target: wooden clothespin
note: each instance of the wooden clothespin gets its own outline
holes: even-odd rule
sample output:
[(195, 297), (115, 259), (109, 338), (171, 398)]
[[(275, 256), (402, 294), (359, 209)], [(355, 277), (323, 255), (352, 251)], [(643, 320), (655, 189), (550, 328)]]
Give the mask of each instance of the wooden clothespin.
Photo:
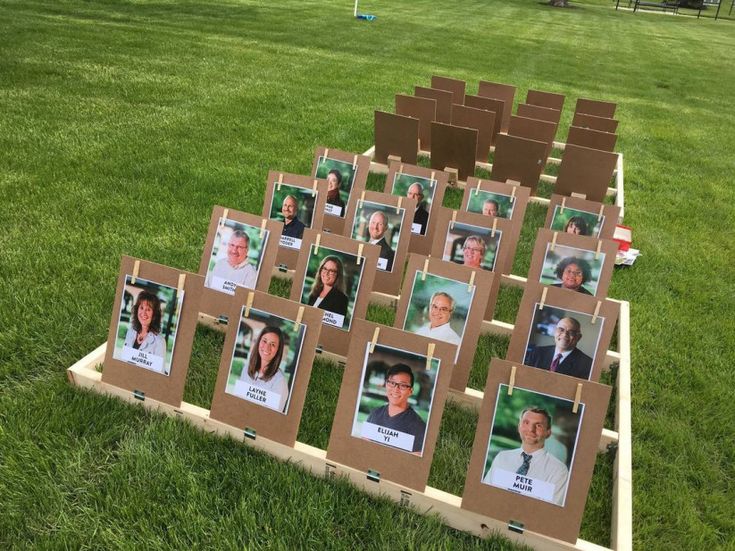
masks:
[(398, 173), (400, 176), (403, 172), (404, 167), (403, 163), (401, 163), (399, 169)]
[(560, 213), (563, 214), (566, 207), (566, 202), (567, 198), (565, 195), (562, 199), (560, 210)]
[(133, 271), (130, 284), (133, 285), (135, 284), (139, 274), (140, 264), (140, 260), (135, 259), (134, 264)]
[(399, 214), (402, 207), (402, 196), (398, 196), (398, 200), (396, 208), (396, 214)]
[(542, 293), (541, 300), (538, 307), (539, 310), (543, 310), (545, 303), (548, 287), (544, 286)]
[(245, 309), (243, 315), (245, 318), (249, 317), (250, 312), (254, 299), (254, 292), (249, 290), (248, 295), (246, 301)]
[(495, 216), (493, 219), (493, 223), (491, 231), (491, 238), (494, 238), (497, 228), (497, 220), (498, 220)]
[(454, 229), (455, 221), (456, 223), (457, 211), (453, 209), (452, 214), (449, 228), (452, 229)]
[(283, 183), (283, 173), (279, 173), (279, 177), (278, 178), (276, 188), (279, 192)]
[(180, 273), (178, 278), (178, 282), (177, 289), (179, 292), (183, 291), (185, 284), (186, 278), (186, 274), (182, 273)]
[(318, 254), (319, 249), (320, 245), (321, 237), (321, 233), (318, 233), (316, 237), (314, 248), (314, 254)]
[(482, 185), (482, 180), (478, 178), (478, 181), (476, 186), (473, 191), (475, 195), (478, 195), (480, 191), (481, 183)]
[(293, 330), (296, 331), (301, 323), (302, 321), (303, 316), (304, 312), (304, 306), (300, 306), (297, 315), (296, 319), (294, 322), (293, 326)]
[(515, 201), (516, 195), (517, 186), (514, 185), (511, 190), (511, 203)]
[(582, 383), (578, 383), (577, 385), (574, 402), (572, 409), (572, 413), (576, 414), (578, 411), (581, 398), (583, 384)]
[(313, 183), (312, 192), (312, 196), (316, 196), (317, 192), (318, 184), (318, 179), (314, 179)]
[(355, 170), (357, 166), (358, 156), (356, 153), (353, 158), (353, 167), (352, 165), (353, 170)]
[(388, 162), (401, 162), (401, 157), (397, 155), (395, 155), (389, 154), (387, 157)]
[(586, 194), (574, 192), (571, 192), (571, 197), (582, 199), (586, 200)]
[(423, 281), (425, 281), (428, 269), (429, 261), (429, 257), (427, 257), (424, 262), (421, 279)]
[(361, 208), (363, 205), (365, 198), (366, 191), (364, 190), (362, 190), (358, 203), (357, 208)]
[(431, 364), (433, 360), (433, 356), (435, 349), (435, 343), (431, 342), (430, 344), (429, 342), (427, 349), (426, 364), (426, 368), (429, 369), (431, 368)]
[(468, 283), (467, 291), (468, 293), (472, 292), (474, 285), (475, 278), (476, 274), (477, 273), (473, 270), (471, 273), (469, 282)]
[(507, 394), (508, 396), (512, 396), (514, 388), (516, 376), (517, 366), (513, 365), (511, 368), (510, 378), (509, 381)]
[(359, 267), (363, 258), (363, 253), (364, 243), (359, 243), (356, 263)]
[(602, 244), (602, 240), (598, 240), (598, 242), (595, 254), (595, 259), (596, 261), (599, 257), (601, 250)]
[(267, 219), (262, 219), (260, 230), (260, 238), (262, 239), (265, 233), (266, 229)]
[(330, 152), (329, 148), (325, 148), (324, 155), (324, 157), (325, 159), (329, 157), (329, 150)]
[(224, 207), (222, 215), (220, 219), (220, 225), (225, 225), (228, 218), (229, 213), (229, 209)]
[(553, 252), (555, 248), (558, 235), (558, 232), (554, 232), (551, 243), (550, 250), (551, 251)]
[(598, 223), (602, 218), (605, 205), (603, 204), (601, 204), (598, 213), (598, 219), (597, 217)]
[(431, 182), (435, 181), (436, 177), (435, 179), (436, 174), (434, 170), (432, 170), (430, 178), (430, 182)]
[(375, 346), (378, 340), (380, 331), (380, 327), (375, 327), (375, 328), (372, 339), (370, 342), (369, 353), (373, 354), (375, 347)]
[(595, 324), (598, 317), (602, 302), (603, 301), (598, 301), (595, 308), (593, 316), (590, 323)]

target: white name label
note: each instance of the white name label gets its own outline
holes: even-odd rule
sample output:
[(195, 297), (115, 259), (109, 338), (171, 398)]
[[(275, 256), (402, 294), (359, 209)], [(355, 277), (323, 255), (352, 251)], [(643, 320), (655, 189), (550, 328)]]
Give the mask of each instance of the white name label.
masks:
[(286, 236), (281, 236), (279, 243), (281, 247), (296, 249), (300, 249), (301, 247), (302, 240), (297, 238)]
[(237, 287), (237, 283), (216, 276), (212, 276), (210, 284), (210, 288), (223, 292), (230, 295), (234, 295)]
[(525, 475), (520, 475), (513, 472), (499, 469), (494, 469), (492, 477), (491, 484), (513, 492), (532, 497), (553, 503), (554, 493), (555, 488), (553, 484), (539, 479), (531, 478)]
[(168, 375), (168, 373), (164, 373), (164, 358), (138, 350), (131, 347), (124, 346), (122, 350), (122, 361), (159, 373)]
[(413, 435), (371, 423), (364, 422), (361, 431), (361, 436), (370, 440), (395, 447), (407, 451), (412, 452), (415, 438)]
[(242, 380), (236, 380), (232, 394), (248, 401), (262, 405), (275, 410), (279, 410), (281, 395), (273, 391), (264, 389)]
[(379, 258), (377, 264), (378, 269), (385, 271), (387, 271), (387, 263), (388, 263), (387, 259), (383, 258)]
[(422, 226), (421, 224), (413, 223), (412, 224), (411, 230), (413, 234), (420, 234), (421, 232)]
[(335, 313), (329, 311), (325, 311), (323, 317), (323, 323), (328, 325), (337, 327), (342, 328), (344, 324), (345, 316)]
[(342, 213), (343, 207), (342, 207), (338, 205), (326, 204), (325, 207), (325, 213), (330, 215), (337, 216), (342, 216)]

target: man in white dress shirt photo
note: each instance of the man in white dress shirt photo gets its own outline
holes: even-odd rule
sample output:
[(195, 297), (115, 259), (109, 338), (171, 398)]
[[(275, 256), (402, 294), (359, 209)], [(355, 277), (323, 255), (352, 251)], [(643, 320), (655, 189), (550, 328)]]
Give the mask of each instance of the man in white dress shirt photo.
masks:
[(416, 331), (417, 335), (433, 338), (459, 346), (461, 343), (461, 337), (451, 328), (450, 323), (455, 307), (455, 300), (446, 292), (440, 291), (434, 293), (431, 297), (429, 308), (429, 322)]

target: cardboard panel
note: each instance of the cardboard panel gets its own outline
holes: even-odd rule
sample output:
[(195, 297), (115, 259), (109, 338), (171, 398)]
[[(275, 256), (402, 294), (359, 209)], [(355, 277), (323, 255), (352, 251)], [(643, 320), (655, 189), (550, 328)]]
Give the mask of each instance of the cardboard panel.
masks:
[[(597, 454), (597, 449), (611, 392), (610, 387), (569, 377), (559, 376), (536, 369), (516, 365), (512, 396), (507, 396), (513, 363), (494, 358), (490, 366), (462, 500), (461, 507), (507, 522), (514, 521), (523, 525), (524, 529), (543, 534), (575, 544), (577, 538)], [(539, 406), (551, 410), (551, 424), (556, 434), (561, 433), (567, 436), (563, 445), (557, 440), (556, 454), (567, 460), (549, 458), (544, 469), (538, 469), (531, 459), (528, 476), (522, 481), (517, 480), (515, 472), (510, 473), (510, 484), (519, 483), (519, 488), (513, 491), (492, 484), (484, 477), (492, 476), (488, 465), (497, 458), (496, 450), (502, 439), (507, 446), (509, 438), (525, 447), (517, 433), (514, 418), (520, 418), (524, 407)], [(541, 499), (544, 484), (551, 484), (553, 489), (566, 489), (562, 506)], [(582, 385), (578, 409), (574, 414), (573, 407), (578, 385)], [(497, 472), (510, 467), (510, 462), (500, 457)], [(567, 475), (561, 480), (559, 463), (563, 463)], [(548, 481), (556, 475), (556, 484)], [(493, 446), (489, 448), (491, 434)]]
[(360, 198), (354, 197), (350, 200), (355, 202), (346, 221), (346, 236), (361, 242), (377, 241), (380, 251), (373, 290), (387, 294), (395, 295), (399, 293), (405, 263), (411, 238), (412, 223), (417, 203), (415, 199), (384, 193), (366, 191)]
[(561, 111), (545, 107), (528, 104), (519, 104), (517, 110), (517, 115), (523, 117), (545, 121), (554, 123), (558, 126), (561, 115)]
[(487, 163), (488, 161), (493, 130), (495, 125), (495, 112), (454, 104), (452, 107), (452, 125), (468, 128), (475, 128), (478, 132), (478, 138), (476, 152), (476, 160), (482, 162)]
[(542, 120), (518, 116), (513, 115), (510, 119), (508, 131), (509, 135), (521, 137), (546, 143), (547, 145), (545, 155), (545, 160), (547, 160), (551, 152), (555, 135), (557, 130), (557, 124), (555, 123)]
[(502, 100), (507, 108), (503, 110), (500, 128), (500, 132), (508, 132), (512, 110), (516, 89), (516, 87), (511, 85), (485, 81), (480, 81), (479, 86), (478, 95), (485, 97)]
[[(265, 197), (262, 216), (279, 222), (286, 223), (286, 215), (291, 220), (287, 226), (282, 226), (282, 233), (278, 248), (275, 264), (291, 269), (295, 268), (301, 246), (301, 239), (304, 229), (311, 228), (322, 229), (327, 191), (327, 182), (323, 179), (316, 179), (309, 176), (273, 171), (269, 171), (265, 189)], [(284, 201), (287, 204), (284, 215)]]
[(465, 105), (469, 107), (495, 112), (495, 122), (493, 130), (491, 143), (494, 145), (496, 142), (497, 136), (500, 131), (502, 123), (506, 110), (510, 110), (511, 108), (510, 104), (507, 105), (503, 100), (480, 96), (466, 95), (465, 98)]
[[(435, 258), (411, 254), (409, 260), (394, 323), (394, 327), (454, 344), (459, 343), (449, 387), (462, 391), (466, 390), (483, 318), (489, 301), (495, 303), (498, 287), (497, 278), (494, 273), (462, 266)], [(436, 293), (447, 293), (451, 299)]]
[(569, 195), (576, 193), (583, 195), (589, 200), (603, 202), (615, 170), (618, 154), (574, 145), (566, 145), (553, 192), (562, 195)]
[[(320, 331), (323, 312), (318, 309), (259, 292), (253, 292), (240, 288), (231, 303), (228, 318), (234, 321), (228, 325), (210, 413), (210, 417), (236, 427), (255, 431), (257, 435), (291, 446), (295, 443)], [(264, 360), (258, 357), (260, 337), (274, 339), (278, 347), (274, 360), (280, 358), (276, 372), (266, 380), (259, 375), (250, 378), (248, 371), (250, 365), (257, 369)]]
[(553, 194), (551, 198), (544, 227), (555, 231), (572, 233), (604, 239), (612, 239), (619, 216), (620, 208), (615, 205), (609, 205), (584, 199)]
[(433, 169), (443, 170), (448, 167), (458, 170), (459, 180), (464, 180), (468, 177), (474, 175), (475, 161), (478, 138), (478, 130), (434, 122), (432, 126), (432, 136), (431, 165)]
[[(539, 229), (533, 251), (528, 276), (528, 282), (538, 282), (563, 289), (566, 293), (606, 297), (617, 251), (617, 245), (615, 241), (553, 231), (548, 229)], [(568, 269), (580, 273), (575, 277), (568, 277), (565, 273)]]
[[(276, 260), (283, 227), (283, 223), (254, 215), (224, 208), (220, 206), (215, 206), (211, 217), (204, 250), (200, 264), (199, 273), (206, 279), (199, 311), (215, 317), (225, 315), (234, 294), (234, 284), (267, 292), (270, 285), (272, 270)], [(236, 237), (235, 231), (244, 232), (248, 237), (247, 249), (242, 249), (244, 239)], [(232, 264), (238, 269), (231, 269)]]
[(393, 155), (398, 157), (404, 162), (416, 164), (418, 151), (419, 129), (419, 119), (379, 111), (375, 111), (375, 151), (374, 160), (379, 163), (386, 164), (388, 155)]
[(565, 95), (554, 93), (536, 90), (528, 90), (526, 98), (526, 103), (532, 105), (554, 109), (561, 112), (562, 111), (565, 99)]
[[(198, 316), (204, 281), (202, 276), (123, 255), (121, 259), (101, 381), (177, 407), (181, 405)], [(135, 343), (146, 327), (146, 336), (139, 345)], [(138, 320), (140, 329), (136, 330), (134, 320)], [(135, 274), (136, 262), (140, 266)]]
[(617, 138), (617, 134), (609, 133), (586, 128), (571, 126), (568, 135), (566, 143), (586, 147), (603, 151), (614, 152)]
[(579, 113), (575, 113), (572, 122), (572, 126), (575, 126), (584, 128), (588, 128), (605, 132), (614, 133), (616, 132), (618, 124), (617, 120)]
[[(564, 354), (564, 358), (556, 367), (557, 376), (570, 376), (598, 382), (602, 371), (605, 357), (619, 313), (619, 303), (586, 295), (575, 293), (529, 281), (525, 289), (506, 356), (506, 360), (549, 371), (557, 352)], [(573, 330), (578, 332), (573, 336), (557, 333), (557, 325), (563, 330)]]
[(616, 103), (582, 98), (579, 98), (576, 103), (575, 110), (575, 114), (580, 113), (611, 119), (614, 117), (617, 105)]
[(538, 186), (539, 179), (545, 165), (546, 143), (508, 135), (500, 134), (498, 138), (494, 156), (494, 160), (492, 168), (491, 179), (498, 181), (514, 180), (529, 188), (532, 195), (534, 195)]
[(446, 188), (448, 184), (448, 174), (442, 171), (393, 161), (389, 165), (389, 170), (386, 178), (384, 192), (390, 194), (403, 197), (413, 196), (418, 204), (411, 227), (412, 234), (409, 244), (409, 252), (414, 252), (420, 254), (429, 254), (434, 235), (434, 227), (432, 213), (434, 205), (441, 206)]
[[(424, 490), (427, 482), (451, 375), (455, 347), (449, 344), (365, 321), (360, 319), (356, 324), (346, 365), (327, 451), (327, 459), (370, 473), (375, 478), (389, 480), (420, 491)], [(385, 385), (376, 385), (374, 380), (384, 378), (390, 369), (399, 364), (406, 366), (413, 372), (414, 381), (411, 390), (387, 389)], [(394, 403), (399, 400), (398, 394), (411, 392), (411, 397), (402, 419), (395, 422), (400, 428), (382, 425), (392, 422), (379, 415), (387, 403), (386, 394), (391, 395)], [(382, 427), (386, 444), (381, 444), (368, 430), (368, 423)], [(406, 436), (413, 437), (413, 443), (423, 436), (423, 445), (416, 453), (405, 441)], [(399, 379), (402, 383), (406, 378), (405, 372)], [(363, 418), (368, 408), (370, 413), (367, 419)], [(395, 382), (391, 375), (387, 380)], [(376, 344), (371, 351), (371, 342)]]
[(436, 99), (411, 96), (397, 94), (395, 97), (395, 110), (397, 114), (412, 117), (419, 120), (419, 132), (420, 148), (425, 151), (429, 151), (431, 146), (431, 123), (436, 119), (437, 103)]
[(453, 94), (449, 91), (423, 87), (415, 86), (415, 96), (420, 97), (434, 99), (436, 102), (436, 121), (442, 122), (448, 124), (451, 119), (451, 109)]
[(453, 103), (463, 105), (466, 91), (466, 81), (440, 76), (433, 75), (431, 79), (431, 88), (449, 91), (453, 93)]
[[(290, 298), (294, 301), (309, 305), (314, 305), (324, 311), (324, 319), (319, 342), (323, 349), (337, 355), (346, 356), (350, 342), (351, 330), (356, 319), (365, 317), (369, 296), (373, 286), (380, 247), (366, 243), (362, 243), (343, 236), (306, 230), (302, 242), (302, 251), (297, 264), (292, 284)], [(322, 298), (319, 291), (326, 288), (325, 282), (333, 281), (330, 291)], [(321, 297), (320, 304), (315, 303)]]
[(368, 156), (322, 147), (317, 147), (313, 163), (312, 172), (313, 177), (324, 178), (329, 182), (330, 178), (328, 172), (337, 168), (342, 175), (342, 181), (339, 185), (339, 194), (337, 198), (330, 199), (329, 184), (327, 188), (327, 195), (325, 211), (322, 226), (324, 230), (340, 234), (344, 232), (344, 220), (350, 197), (355, 193), (359, 195), (365, 188), (371, 160)]

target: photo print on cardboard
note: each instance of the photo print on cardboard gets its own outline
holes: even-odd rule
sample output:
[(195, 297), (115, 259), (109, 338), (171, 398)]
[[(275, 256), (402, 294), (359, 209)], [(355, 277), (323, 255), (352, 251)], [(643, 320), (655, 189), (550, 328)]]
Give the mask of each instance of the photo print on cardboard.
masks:
[(598, 254), (594, 251), (585, 250), (575, 247), (548, 243), (546, 249), (543, 260), (541, 273), (539, 281), (543, 284), (578, 292), (589, 295), (596, 295), (601, 273), (605, 260), (606, 254), (602, 252)]
[(315, 206), (317, 199), (317, 191), (284, 183), (275, 183), (269, 209), (268, 218), (282, 222), (284, 226), (279, 245), (299, 251), (304, 230), (312, 227), (313, 223)]
[(172, 360), (184, 295), (184, 291), (170, 286), (126, 274), (117, 327), (113, 358), (122, 362), (166, 376), (170, 375)]
[(407, 197), (417, 201), (417, 207), (414, 214), (411, 227), (411, 233), (419, 235), (425, 235), (428, 229), (432, 206), (437, 188), (437, 180), (428, 177), (424, 177), (407, 173), (395, 172), (390, 193), (394, 195)]
[(515, 197), (497, 192), (493, 192), (481, 190), (473, 189), (470, 193), (469, 199), (466, 210), (469, 212), (508, 219), (512, 219), (513, 209), (515, 205)]
[(445, 237), (442, 259), (473, 268), (493, 271), (495, 268), (497, 256), (503, 234), (501, 230), (484, 227), (465, 223), (455, 222), (449, 224)]
[(344, 218), (346, 211), (345, 207), (349, 200), (350, 195), (358, 170), (358, 165), (355, 163), (328, 157), (323, 155), (318, 155), (315, 177), (327, 179), (327, 194), (325, 210), (325, 214), (342, 218)]
[(427, 366), (427, 356), (378, 344), (373, 347), (367, 342), (361, 380), (361, 385), (352, 426), (352, 436), (422, 456), (427, 425), (431, 411), (440, 363), (439, 358), (433, 358)]
[(565, 233), (604, 239), (609, 239), (613, 237), (620, 210), (617, 205), (609, 205), (575, 197), (568, 197), (554, 194), (551, 198), (544, 226), (552, 230)]
[(406, 212), (405, 208), (388, 205), (366, 200), (358, 201), (351, 232), (351, 238), (362, 242), (377, 244), (380, 248), (380, 253), (377, 266), (379, 271), (393, 272), (396, 252), (398, 245), (401, 228), (406, 217)]

